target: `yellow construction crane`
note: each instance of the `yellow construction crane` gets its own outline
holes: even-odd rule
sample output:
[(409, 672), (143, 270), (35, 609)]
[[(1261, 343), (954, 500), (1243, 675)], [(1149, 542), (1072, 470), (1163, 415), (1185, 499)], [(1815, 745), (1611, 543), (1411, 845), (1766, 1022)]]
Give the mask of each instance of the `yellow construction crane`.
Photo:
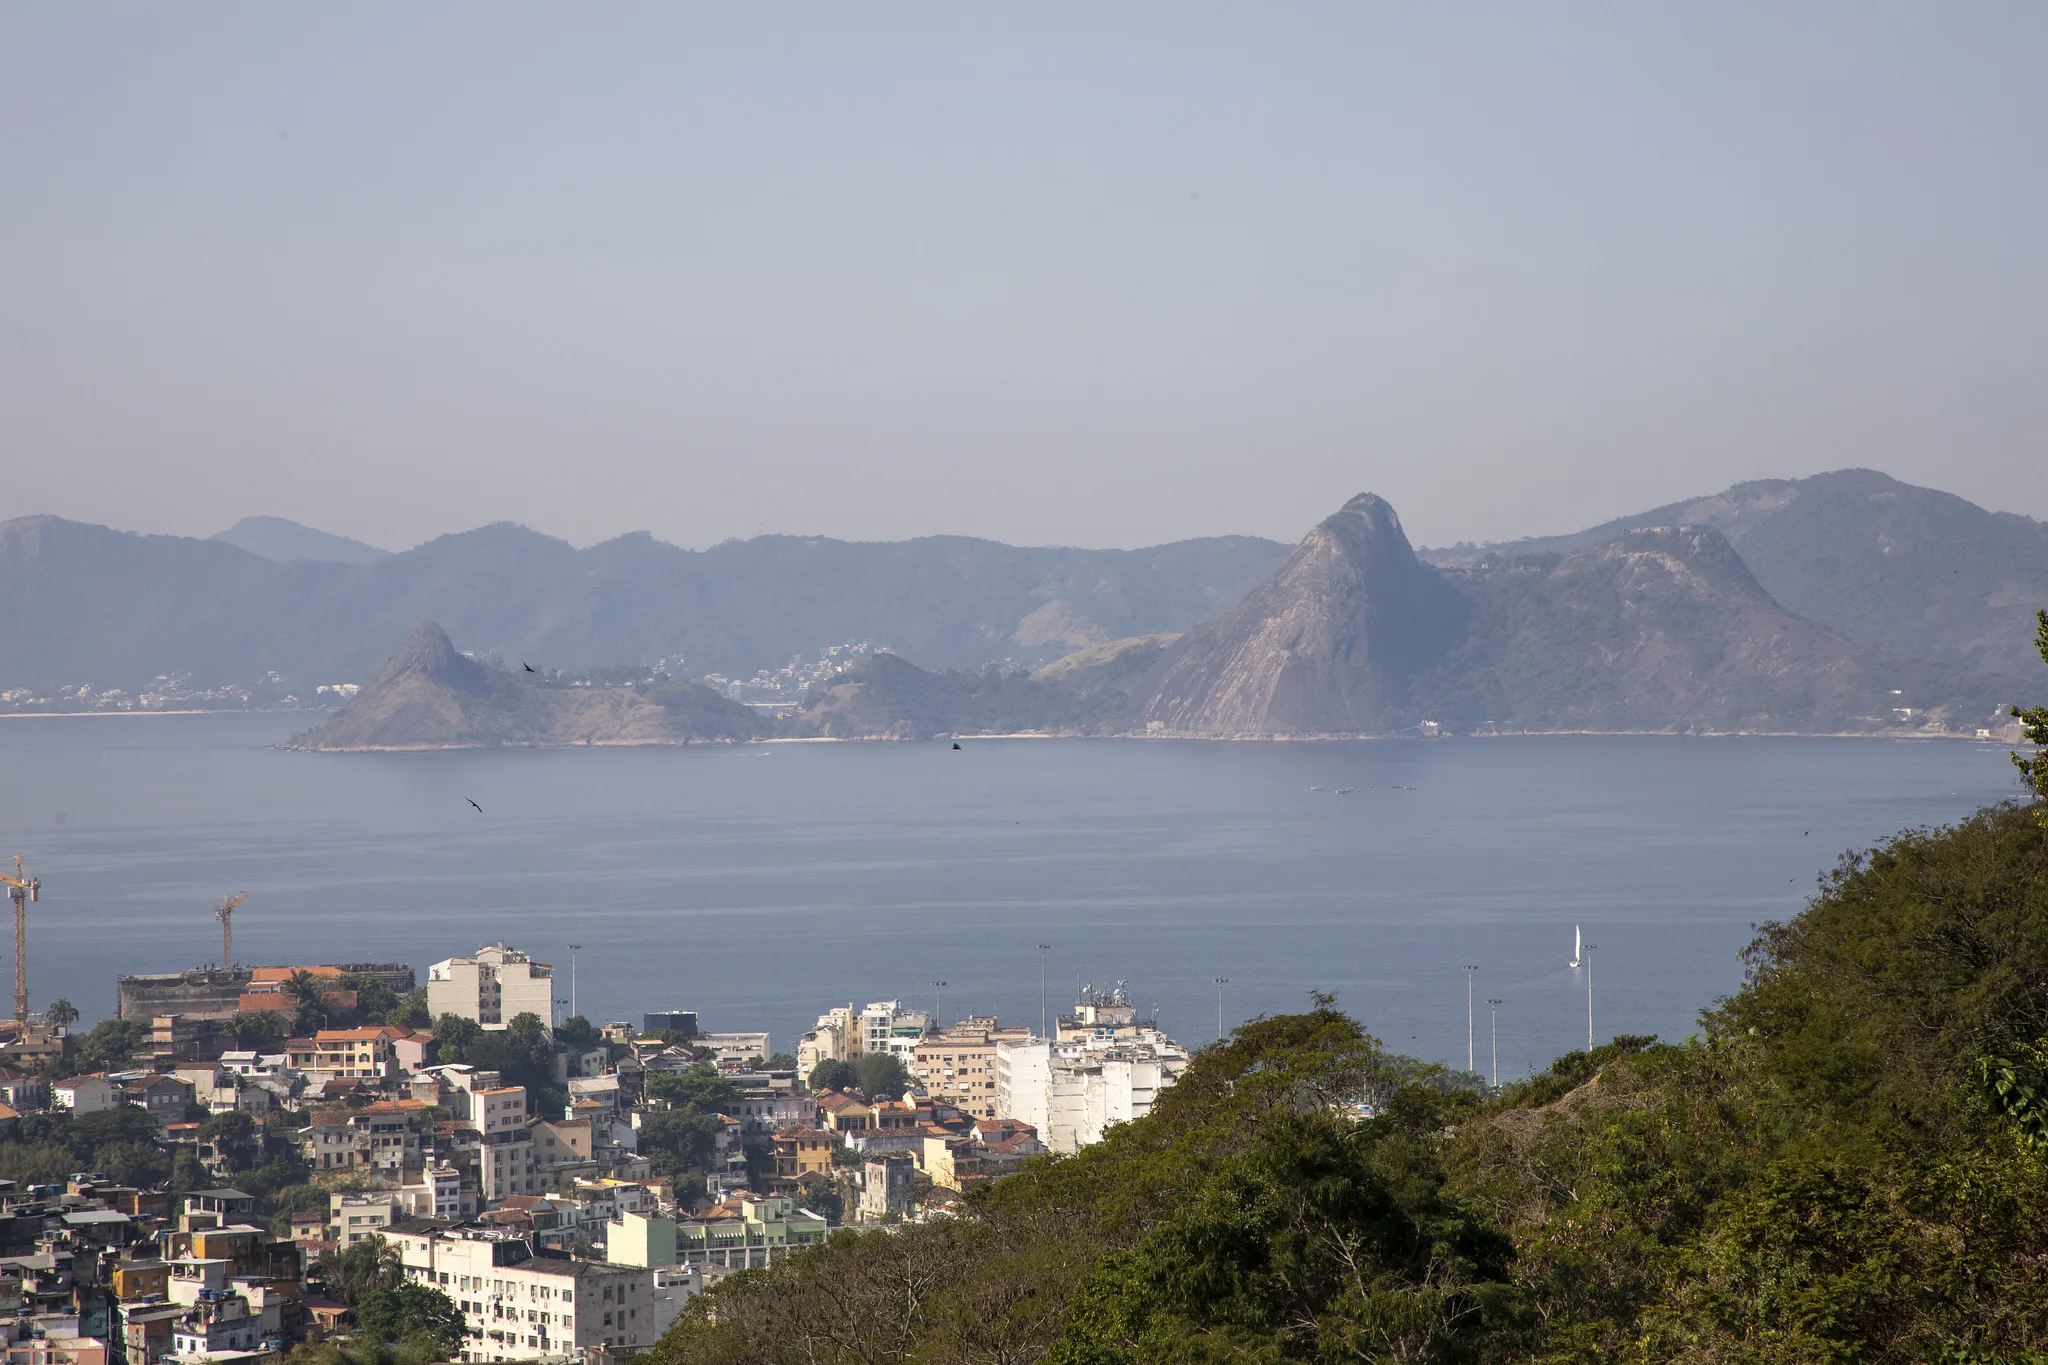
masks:
[(246, 898), (248, 893), (244, 892), (225, 898), (223, 903), (215, 913), (222, 927), (223, 939), (223, 954), (221, 965), (224, 970), (233, 967), (232, 939), (232, 913)]
[(14, 856), (15, 875), (0, 874), (0, 883), (7, 884), (14, 911), (14, 942), (15, 964), (14, 993), (14, 1017), (17, 1028), (26, 1031), (28, 1019), (28, 996), (26, 954), (26, 904), (39, 899), (40, 879), (27, 874), (20, 854)]

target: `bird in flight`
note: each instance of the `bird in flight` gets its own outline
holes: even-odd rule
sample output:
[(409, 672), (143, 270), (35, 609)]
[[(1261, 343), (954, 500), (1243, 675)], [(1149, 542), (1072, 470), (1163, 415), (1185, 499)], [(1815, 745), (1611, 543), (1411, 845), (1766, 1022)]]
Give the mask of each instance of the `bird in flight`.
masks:
[(523, 663), (524, 671), (531, 673), (536, 671), (530, 663)]
[(465, 798), (476, 810), (478, 813), (482, 813), (482, 807), (472, 798)]

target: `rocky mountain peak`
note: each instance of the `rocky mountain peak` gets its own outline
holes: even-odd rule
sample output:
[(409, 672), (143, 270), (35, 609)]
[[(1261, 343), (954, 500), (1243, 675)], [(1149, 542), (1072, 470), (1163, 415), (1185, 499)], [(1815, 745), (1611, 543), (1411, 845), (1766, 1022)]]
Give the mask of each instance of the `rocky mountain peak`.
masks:
[(428, 621), (418, 624), (401, 648), (380, 670), (366, 691), (376, 692), (392, 687), (405, 680), (414, 679), (478, 696), (490, 690), (489, 672), (484, 666), (460, 653), (444, 629), (435, 622)]
[(1180, 640), (1161, 662), (1140, 706), (1140, 718), (1151, 728), (1198, 734), (1297, 734), (1370, 732), (1404, 701), (1409, 676), (1439, 659), (1463, 637), (1466, 602), (1436, 571), (1419, 562), (1389, 502), (1363, 492), (1311, 531), (1277, 572), (1230, 612)]

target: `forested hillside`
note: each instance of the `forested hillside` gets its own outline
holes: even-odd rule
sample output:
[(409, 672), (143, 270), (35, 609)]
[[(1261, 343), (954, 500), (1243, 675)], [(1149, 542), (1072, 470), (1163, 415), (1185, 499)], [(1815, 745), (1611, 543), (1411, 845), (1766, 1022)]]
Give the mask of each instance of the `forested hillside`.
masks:
[[(2037, 1362), (2048, 1353), (2048, 1050), (2048, 817), (2032, 800), (1985, 810), (1952, 829), (1907, 832), (1832, 869), (1803, 915), (1758, 933), (1742, 991), (1702, 1015), (1700, 1034), (1681, 1043), (1622, 1037), (1489, 1098), (1407, 1076), (1326, 996), (1302, 1014), (1255, 1021), (1203, 1054), (1149, 1115), (1072, 1158), (1047, 1159), (971, 1198), (962, 1215), (892, 1232), (844, 1234), (771, 1270), (738, 1273), (707, 1295), (655, 1350), (659, 1365), (916, 1361), (1129, 1365), (1195, 1361), (1884, 1362)], [(2029, 715), (2033, 739), (2048, 739), (2048, 710)]]

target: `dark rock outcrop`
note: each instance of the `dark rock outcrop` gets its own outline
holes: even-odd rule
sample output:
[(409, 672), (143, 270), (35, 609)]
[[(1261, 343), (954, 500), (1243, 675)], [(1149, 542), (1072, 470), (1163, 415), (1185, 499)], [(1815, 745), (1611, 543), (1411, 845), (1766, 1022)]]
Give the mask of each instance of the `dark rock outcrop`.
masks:
[(1387, 729), (1406, 708), (1410, 678), (1438, 663), (1465, 638), (1466, 601), (1437, 571), (1418, 561), (1390, 504), (1373, 494), (1361, 494), (1310, 532), (1280, 569), (1233, 610), (1180, 638), (1148, 679), (1134, 717), (1147, 731), (1216, 736), (1355, 734)]

